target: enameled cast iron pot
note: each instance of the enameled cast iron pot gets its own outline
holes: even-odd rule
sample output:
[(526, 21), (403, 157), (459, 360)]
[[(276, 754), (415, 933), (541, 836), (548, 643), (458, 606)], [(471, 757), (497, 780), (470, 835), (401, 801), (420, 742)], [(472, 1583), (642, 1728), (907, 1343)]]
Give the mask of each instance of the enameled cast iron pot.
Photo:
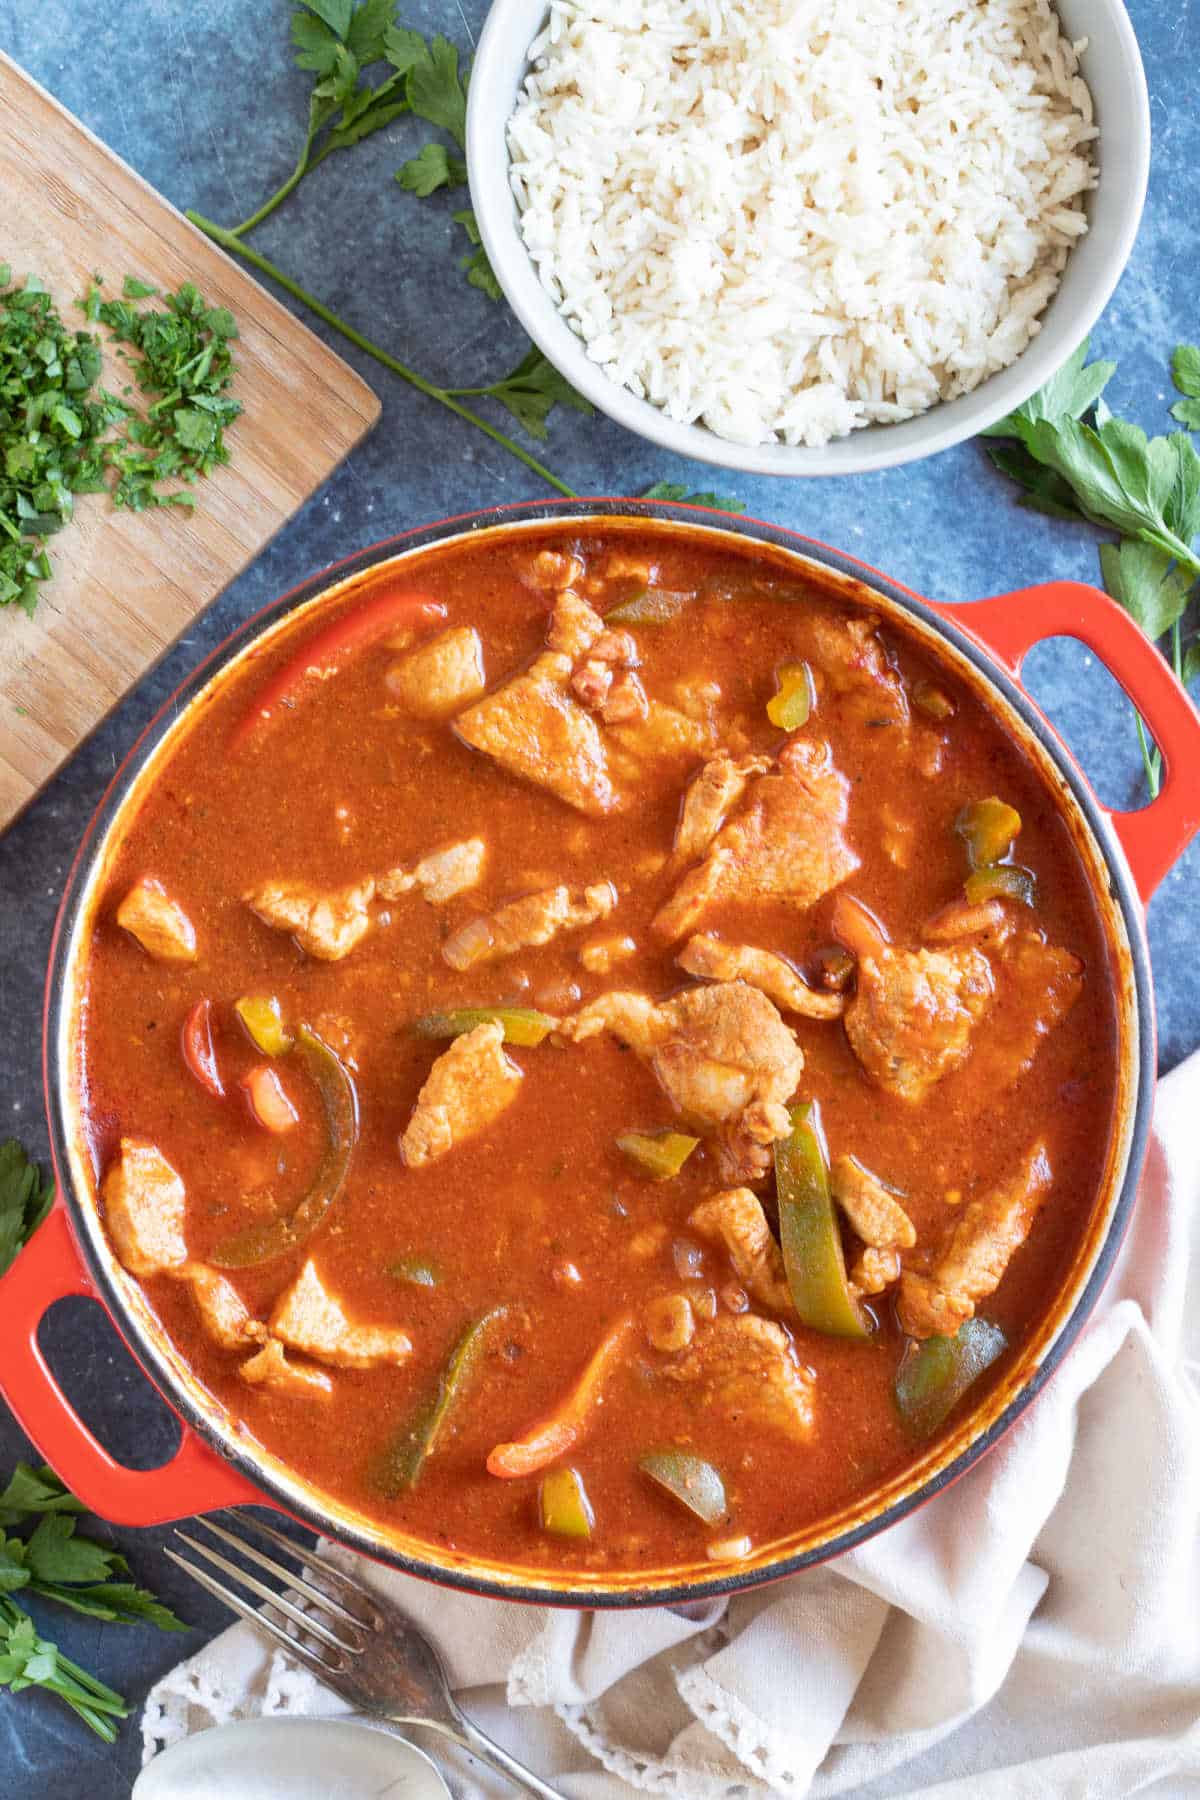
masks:
[[(701, 509), (632, 501), (597, 500), (530, 504), (477, 513), (403, 534), (312, 578), (240, 628), (181, 687), (135, 744), (92, 819), (67, 882), (53, 940), (45, 1006), (44, 1068), (58, 1198), (48, 1219), (0, 1286), (0, 1388), (26, 1432), (89, 1508), (118, 1523), (145, 1526), (241, 1501), (267, 1503), (380, 1560), (442, 1583), (514, 1599), (595, 1607), (695, 1598), (755, 1585), (838, 1554), (909, 1513), (976, 1462), (1034, 1398), (1077, 1336), (1112, 1266), (1133, 1206), (1145, 1152), (1155, 1073), (1155, 1026), (1142, 908), (1200, 824), (1200, 720), (1159, 654), (1110, 598), (1085, 586), (1063, 581), (967, 605), (928, 602), (854, 560), (782, 529)], [(244, 1434), (192, 1377), (104, 1239), (76, 1114), (77, 968), (92, 901), (103, 883), (108, 848), (198, 695), (265, 633), (333, 587), (342, 592), (378, 565), (463, 536), (511, 539), (545, 522), (590, 526), (614, 517), (709, 533), (716, 547), (750, 540), (784, 554), (810, 582), (864, 599), (964, 678), (1036, 764), (1083, 858), (1109, 938), (1118, 1016), (1118, 1097), (1104, 1181), (1086, 1234), (1050, 1315), (1035, 1329), (1006, 1376), (964, 1420), (905, 1472), (816, 1526), (756, 1552), (738, 1570), (714, 1576), (709, 1565), (590, 1577), (509, 1568), (394, 1535), (313, 1489)], [(1019, 684), (1021, 662), (1034, 643), (1059, 634), (1081, 639), (1120, 681), (1163, 750), (1166, 773), (1159, 799), (1140, 812), (1113, 814), (1100, 805), (1066, 748)], [(180, 1417), (183, 1437), (177, 1455), (156, 1471), (134, 1472), (115, 1463), (78, 1418), (47, 1368), (36, 1337), (46, 1308), (68, 1293), (92, 1296), (105, 1306), (131, 1351)]]

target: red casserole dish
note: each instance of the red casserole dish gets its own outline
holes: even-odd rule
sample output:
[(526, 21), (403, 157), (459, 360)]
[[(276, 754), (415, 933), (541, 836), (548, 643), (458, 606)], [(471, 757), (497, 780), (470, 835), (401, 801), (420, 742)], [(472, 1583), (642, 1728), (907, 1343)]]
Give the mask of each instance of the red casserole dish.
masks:
[[(351, 1546), (420, 1576), (512, 1599), (585, 1606), (648, 1604), (745, 1588), (834, 1556), (904, 1516), (971, 1466), (1034, 1398), (1077, 1336), (1111, 1268), (1133, 1206), (1146, 1147), (1155, 1072), (1154, 1013), (1142, 910), (1159, 882), (1200, 825), (1200, 720), (1166, 664), (1129, 618), (1101, 592), (1076, 583), (1054, 583), (966, 605), (934, 603), (825, 546), (763, 523), (651, 502), (601, 500), (540, 503), (482, 512), (405, 533), (317, 575), (242, 626), (183, 684), (135, 744), (95, 813), (68, 879), (55, 931), (46, 992), (44, 1067), (58, 1198), (49, 1219), (0, 1287), (0, 1388), (24, 1429), (88, 1507), (117, 1522), (145, 1526), (236, 1502), (270, 1503)], [(1087, 1234), (1054, 1306), (1005, 1377), (950, 1433), (903, 1473), (832, 1517), (733, 1570), (681, 1582), (609, 1571), (592, 1579), (525, 1574), (415, 1541), (398, 1540), (307, 1486), (269, 1453), (236, 1432), (188, 1371), (107, 1246), (81, 1156), (70, 1073), (76, 960), (90, 894), (129, 800), (191, 704), (264, 633), (347, 578), (458, 537), (512, 536), (548, 523), (600, 522), (607, 517), (703, 527), (715, 540), (759, 541), (793, 558), (807, 579), (860, 598), (968, 680), (1037, 765), (1084, 858), (1113, 952), (1118, 985), (1119, 1099), (1107, 1174)], [(1164, 752), (1165, 777), (1159, 799), (1139, 813), (1115, 813), (1101, 806), (1066, 747), (1020, 685), (1021, 662), (1036, 643), (1061, 634), (1083, 640), (1121, 683)], [(66, 1294), (87, 1294), (105, 1306), (129, 1348), (181, 1418), (182, 1442), (174, 1458), (156, 1471), (134, 1472), (114, 1463), (79, 1419), (49, 1372), (36, 1339), (46, 1309)]]

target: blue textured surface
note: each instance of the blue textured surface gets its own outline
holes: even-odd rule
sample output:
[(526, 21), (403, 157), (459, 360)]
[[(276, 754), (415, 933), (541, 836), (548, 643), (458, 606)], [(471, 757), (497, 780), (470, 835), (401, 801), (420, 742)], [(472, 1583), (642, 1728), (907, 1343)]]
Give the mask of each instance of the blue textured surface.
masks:
[[(38, 1053), (42, 973), (59, 887), (85, 823), (116, 763), (160, 702), (203, 651), (262, 603), (326, 562), (411, 524), (536, 492), (529, 475), (501, 451), (340, 343), (336, 344), (384, 396), (382, 426), (74, 759), (0, 844), (0, 1123), (44, 1155)], [(0, 0), (0, 44), (171, 200), (233, 224), (253, 210), (292, 168), (302, 128), (309, 79), (291, 67), (284, 0)], [(854, 481), (801, 484), (734, 477), (672, 461), (607, 422), (556, 414), (544, 456), (581, 493), (636, 492), (660, 478), (735, 491), (753, 513), (796, 527), (861, 557), (934, 598), (967, 600), (1059, 577), (1096, 578), (1094, 535), (1022, 512), (977, 445), (968, 444), (924, 464)], [(523, 352), (521, 336), (502, 310), (465, 286), (455, 264), (463, 243), (449, 216), (460, 199), (420, 201), (395, 187), (391, 173), (431, 133), (417, 121), (401, 121), (370, 143), (330, 160), (254, 238), (264, 253), (423, 373), (463, 385), (503, 373)], [(1155, 431), (1167, 428), (1169, 350), (1178, 339), (1200, 336), (1189, 225), (1196, 213), (1200, 123), (1193, 81), (1197, 0), (1132, 0), (1152, 94), (1155, 142), (1149, 205), (1132, 262), (1094, 337), (1094, 350), (1121, 363), (1109, 394), (1114, 408)], [(110, 1751), (52, 1702), (0, 1695), (0, 1792), (95, 1800), (125, 1796), (140, 1753), (135, 1721)], [(172, 1429), (162, 1407), (93, 1310), (79, 1302), (51, 1321), (57, 1361), (82, 1408), (129, 1458), (152, 1465), (169, 1449)], [(1131, 716), (1106, 675), (1075, 644), (1039, 648), (1027, 667), (1031, 685), (1111, 804), (1130, 804), (1140, 781)], [(198, 1627), (187, 1639), (45, 1617), (62, 1647), (139, 1701), (155, 1677), (222, 1623), (220, 1611), (173, 1574), (158, 1550), (166, 1532), (122, 1533), (137, 1572), (165, 1591)], [(1200, 963), (1195, 955), (1200, 848), (1193, 846), (1149, 911), (1164, 1067), (1200, 1045)], [(410, 24), (444, 31), (465, 48), (485, 11), (483, 0), (427, 0), (407, 13)], [(29, 1450), (9, 1418), (0, 1419), (0, 1473)], [(21, 266), (20, 245), (4, 243), (0, 199), (0, 256)]]

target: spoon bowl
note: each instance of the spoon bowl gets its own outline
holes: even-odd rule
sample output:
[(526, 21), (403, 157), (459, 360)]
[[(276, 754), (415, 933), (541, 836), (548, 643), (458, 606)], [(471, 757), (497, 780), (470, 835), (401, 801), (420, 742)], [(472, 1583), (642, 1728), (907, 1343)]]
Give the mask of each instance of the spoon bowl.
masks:
[(145, 1768), (134, 1785), (131, 1800), (327, 1800), (336, 1793), (338, 1800), (450, 1800), (449, 1787), (428, 1755), (390, 1730), (358, 1721), (301, 1717), (240, 1720), (200, 1732), (169, 1747)]

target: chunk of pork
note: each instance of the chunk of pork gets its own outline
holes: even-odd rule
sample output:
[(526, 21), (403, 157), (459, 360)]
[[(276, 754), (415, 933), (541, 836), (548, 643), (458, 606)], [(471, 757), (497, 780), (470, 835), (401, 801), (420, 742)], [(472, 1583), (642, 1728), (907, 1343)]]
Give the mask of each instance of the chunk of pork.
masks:
[(594, 815), (608, 813), (616, 803), (606, 756), (597, 721), (568, 690), (574, 662), (567, 656), (550, 650), (540, 655), (528, 669), (457, 717), (453, 728), (466, 744), (491, 757), (512, 774), (546, 789), (581, 812)]
[(474, 627), (452, 627), (422, 644), (390, 669), (386, 677), (387, 687), (408, 715), (423, 720), (444, 719), (459, 711), (482, 694), (486, 686), (482, 642)]
[(406, 1163), (418, 1168), (441, 1157), (492, 1123), (516, 1098), (523, 1075), (503, 1050), (504, 1028), (493, 1019), (456, 1038), (436, 1060), (418, 1096), (411, 1119), (400, 1141)]
[(561, 933), (585, 927), (609, 915), (617, 904), (616, 889), (607, 881), (575, 891), (563, 884), (522, 897), (499, 908), (496, 912), (470, 920), (442, 943), (442, 957), (451, 967), (462, 971), (476, 964), (498, 960), (526, 948), (543, 946)]
[(873, 726), (907, 727), (910, 715), (906, 695), (898, 674), (889, 663), (877, 632), (878, 620), (872, 616), (836, 618), (815, 615), (810, 624), (815, 638), (815, 661), (818, 684), (826, 688), (852, 715)]
[(295, 1282), (280, 1296), (270, 1317), (270, 1333), (287, 1346), (318, 1360), (340, 1368), (369, 1369), (384, 1364), (401, 1364), (411, 1354), (412, 1344), (408, 1334), (400, 1328), (354, 1324), (340, 1302), (327, 1290), (310, 1257)]
[(927, 1275), (907, 1268), (901, 1278), (897, 1312), (903, 1329), (913, 1336), (952, 1335), (975, 1313), (977, 1303), (996, 1290), (1016, 1250), (1025, 1242), (1039, 1210), (1051, 1191), (1053, 1176), (1044, 1141), (1037, 1140), (1014, 1171), (989, 1193), (967, 1205), (954, 1223), (947, 1242)]
[(695, 1384), (701, 1407), (724, 1415), (732, 1424), (772, 1430), (800, 1443), (811, 1437), (815, 1420), (815, 1378), (797, 1359), (791, 1338), (780, 1325), (747, 1312), (735, 1317), (722, 1315), (696, 1336), (686, 1356), (664, 1372), (665, 1378)]
[(481, 878), (486, 859), (486, 844), (482, 838), (473, 837), (428, 854), (410, 872), (398, 867), (379, 878), (377, 886), (378, 897), (385, 900), (393, 900), (418, 887), (429, 904), (440, 905), (477, 885)]
[(842, 1016), (846, 1003), (844, 994), (813, 991), (783, 957), (755, 946), (730, 944), (713, 935), (703, 934), (691, 938), (677, 959), (679, 966), (694, 976), (717, 980), (741, 980), (761, 991), (782, 1011), (790, 1011), (817, 1020), (830, 1020)]
[(303, 881), (281, 880), (262, 882), (244, 892), (242, 898), (261, 921), (276, 930), (289, 932), (304, 952), (321, 961), (339, 961), (350, 953), (370, 928), (369, 905), (377, 889), (373, 879), (367, 878), (339, 889), (323, 890)]
[(328, 1398), (334, 1389), (331, 1378), (325, 1371), (289, 1361), (281, 1344), (275, 1338), (269, 1338), (260, 1351), (240, 1366), (239, 1376), (250, 1385), (264, 1387), (288, 1397), (307, 1398), (319, 1397)]
[(179, 1272), (189, 1260), (184, 1233), (186, 1191), (181, 1177), (154, 1145), (122, 1137), (117, 1157), (104, 1176), (102, 1195), (106, 1224), (123, 1267), (140, 1277)]
[(617, 991), (602, 995), (561, 1024), (562, 1035), (579, 1043), (607, 1029), (645, 1058), (679, 1113), (702, 1129), (718, 1130), (720, 1163), (725, 1178), (733, 1182), (760, 1176), (770, 1164), (770, 1145), (790, 1129), (786, 1103), (795, 1090), (805, 1062), (795, 1038), (767, 997), (740, 981), (690, 989), (660, 1004), (637, 992)]
[(843, 836), (850, 788), (833, 764), (828, 746), (797, 738), (784, 746), (772, 771), (757, 777), (749, 789), (744, 808), (717, 833), (703, 861), (685, 876), (675, 894), (657, 914), (653, 926), (668, 941), (693, 930), (713, 902), (773, 897), (805, 910), (858, 869), (860, 860)]
[(685, 791), (674, 839), (674, 852), (682, 860), (694, 860), (702, 856), (730, 813), (741, 802), (751, 776), (765, 773), (771, 767), (770, 758), (754, 755), (735, 758), (722, 749), (702, 767)]
[(701, 1203), (689, 1216), (689, 1224), (699, 1235), (723, 1244), (741, 1284), (754, 1301), (772, 1311), (789, 1314), (794, 1311), (781, 1249), (769, 1226), (761, 1201), (749, 1188), (736, 1187), (717, 1194)]
[(864, 1246), (850, 1272), (850, 1284), (859, 1296), (878, 1294), (897, 1280), (901, 1274), (900, 1250), (914, 1247), (917, 1236), (911, 1220), (897, 1199), (873, 1174), (850, 1156), (840, 1154), (832, 1164), (830, 1175), (832, 1193)]
[(209, 1336), (221, 1347), (228, 1350), (245, 1349), (248, 1345), (263, 1342), (267, 1335), (266, 1326), (253, 1316), (232, 1282), (217, 1270), (205, 1264), (191, 1262), (182, 1273), (189, 1284), (202, 1322)]
[(844, 1016), (847, 1038), (864, 1069), (880, 1087), (912, 1104), (921, 1101), (937, 1082), (962, 1064), (970, 1052), (973, 1030), (990, 1005), (996, 989), (988, 959), (974, 947), (955, 945), (943, 950), (898, 951), (891, 946), (878, 924), (866, 910), (843, 896), (834, 911), (834, 935), (858, 957), (857, 988)]
[(152, 959), (162, 962), (188, 964), (195, 962), (197, 955), (197, 941), (195, 929), (182, 907), (169, 895), (161, 882), (151, 876), (142, 877), (129, 891), (116, 911), (117, 923), (132, 936)]

